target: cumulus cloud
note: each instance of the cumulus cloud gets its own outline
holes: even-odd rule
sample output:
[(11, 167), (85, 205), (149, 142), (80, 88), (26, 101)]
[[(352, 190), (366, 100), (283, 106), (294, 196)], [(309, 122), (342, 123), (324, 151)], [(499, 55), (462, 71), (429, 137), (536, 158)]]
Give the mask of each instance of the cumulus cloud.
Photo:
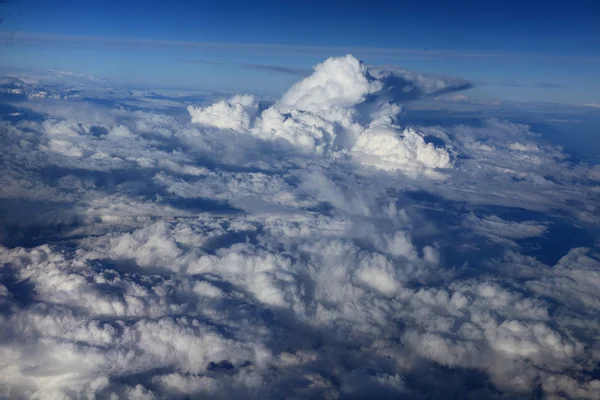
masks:
[(403, 122), (402, 104), (471, 87), (461, 79), (429, 76), (392, 67), (367, 66), (352, 56), (328, 59), (268, 107), (252, 95), (237, 95), (205, 105), (182, 106), (183, 94), (170, 94), (175, 109), (102, 104), (65, 97), (66, 89), (53, 89), (61, 98), (11, 102), (16, 119), (0, 121), (0, 186), (0, 397), (13, 398), (451, 398), (597, 398), (600, 382), (597, 378), (600, 299), (600, 261), (594, 235), (597, 226), (599, 166), (574, 163), (560, 147), (551, 144), (529, 126), (489, 117), (473, 124), (411, 125)]
[(402, 102), (427, 96), (469, 88), (472, 84), (460, 79), (428, 76), (401, 69), (369, 67), (351, 55), (328, 59), (314, 68), (314, 73), (293, 85), (276, 104), (262, 112), (252, 124), (252, 115), (244, 107), (250, 107), (234, 100), (219, 102), (205, 108), (188, 107), (193, 122), (216, 127), (246, 131), (262, 139), (287, 142), (296, 149), (338, 157), (351, 152), (354, 160), (383, 170), (400, 170), (413, 175), (418, 172), (432, 173), (433, 169), (451, 167), (450, 156), (442, 149), (437, 149), (412, 130), (406, 130), (401, 134), (388, 120), (394, 121), (400, 112)]
[(401, 132), (397, 128), (384, 121), (374, 121), (369, 128), (361, 135), (356, 144), (352, 149), (354, 159), (366, 165), (371, 165), (382, 170), (400, 170), (410, 174), (414, 174), (423, 170), (430, 173), (435, 169), (452, 167), (450, 156), (447, 151), (442, 148), (437, 148), (431, 143), (426, 143), (423, 136), (411, 129), (406, 129)]
[(382, 83), (370, 77), (365, 65), (350, 55), (340, 58), (331, 58), (315, 67), (315, 73), (297, 83), (285, 93), (281, 100), (282, 105), (302, 109), (336, 106), (352, 106), (365, 101), (367, 96), (382, 89)]
[(212, 126), (223, 129), (242, 130), (247, 130), (250, 126), (250, 122), (252, 117), (252, 113), (256, 111), (258, 104), (254, 97), (250, 95), (236, 95), (228, 100), (224, 100), (204, 108), (189, 106), (188, 110), (192, 118), (192, 122), (208, 126)]

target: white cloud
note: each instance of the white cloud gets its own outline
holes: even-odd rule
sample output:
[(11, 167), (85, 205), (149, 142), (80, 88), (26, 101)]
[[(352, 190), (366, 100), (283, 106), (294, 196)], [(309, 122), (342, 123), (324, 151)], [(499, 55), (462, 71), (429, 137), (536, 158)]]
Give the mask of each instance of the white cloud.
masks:
[(468, 101), (470, 100), (469, 97), (466, 96), (462, 94), (457, 94), (448, 98), (448, 100), (453, 101)]
[(226, 101), (224, 100), (204, 108), (200, 107), (189, 106), (188, 110), (192, 118), (192, 122), (208, 126), (212, 126), (223, 129), (244, 130), (249, 130), (251, 119), (256, 112), (258, 104), (254, 97), (249, 95), (237, 95)]
[(524, 239), (544, 235), (548, 230), (547, 226), (542, 223), (531, 221), (517, 222), (504, 220), (496, 216), (486, 217), (480, 218), (473, 214), (469, 214), (465, 219), (463, 225), (476, 233), (484, 236), (493, 241), (509, 246), (516, 246), (515, 240)]
[[(398, 170), (414, 176), (416, 171), (451, 167), (450, 158), (447, 152), (427, 143), (411, 130), (405, 130), (401, 141), (395, 131), (396, 127), (385, 121), (396, 118), (401, 109), (399, 102), (442, 91), (450, 91), (467, 84), (463, 81), (446, 78), (431, 77), (404, 70), (368, 67), (351, 55), (337, 58), (331, 58), (316, 66), (313, 74), (297, 83), (285, 93), (279, 102), (263, 112), (250, 132), (258, 137), (269, 140), (284, 140), (299, 149), (338, 157), (345, 151), (352, 150), (355, 160), (385, 170)], [(188, 107), (193, 122), (223, 128), (247, 131), (251, 125), (251, 114), (247, 113), (242, 104), (232, 99), (229, 103), (223, 101), (205, 108)]]
[(47, 117), (0, 123), (1, 186), (0, 273), (0, 398), (309, 398), (418, 397), (529, 398), (540, 390), (546, 398), (595, 398), (600, 382), (592, 376), (600, 360), (598, 348), (600, 300), (600, 260), (587, 235), (597, 229), (597, 167), (565, 161), (566, 154), (523, 125), (492, 118), (473, 125), (407, 126), (399, 114), (403, 102), (466, 88), (464, 80), (433, 77), (390, 67), (371, 67), (349, 56), (329, 59), (259, 115), (257, 97), (235, 96), (206, 107), (189, 106), (192, 123), (181, 112), (96, 105), (71, 99), (41, 99), (18, 106), (24, 116), (32, 110)]
[(370, 77), (366, 66), (358, 60), (350, 55), (344, 57), (330, 58), (321, 64), (316, 65), (313, 74), (297, 83), (283, 95), (281, 102), (282, 106), (305, 110), (318, 110), (325, 107), (349, 107), (364, 102), (367, 96), (381, 90), (383, 86), (382, 82), (376, 80)]
[(399, 170), (410, 176), (422, 171), (433, 175), (433, 169), (442, 168), (448, 168), (452, 167), (450, 156), (446, 150), (437, 148), (431, 143), (426, 143), (422, 136), (410, 128), (399, 133), (398, 127), (383, 121), (375, 121), (359, 138), (356, 144), (352, 149), (354, 159), (363, 164), (386, 170)]
[(536, 145), (532, 144), (524, 144), (516, 142), (514, 143), (510, 143), (508, 147), (512, 150), (514, 150), (524, 152), (534, 152), (539, 151), (539, 149)]
[(67, 141), (54, 139), (51, 139), (49, 142), (48, 149), (53, 152), (65, 155), (71, 157), (81, 157), (84, 153), (84, 149), (76, 145), (74, 145)]
[(587, 174), (589, 178), (595, 181), (599, 181), (600, 183), (600, 165), (594, 165), (589, 169)]

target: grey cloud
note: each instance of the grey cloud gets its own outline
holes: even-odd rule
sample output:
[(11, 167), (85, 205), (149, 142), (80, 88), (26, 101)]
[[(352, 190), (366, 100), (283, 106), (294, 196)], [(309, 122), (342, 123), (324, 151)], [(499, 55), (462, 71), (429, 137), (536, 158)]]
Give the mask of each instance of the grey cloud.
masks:
[(369, 72), (375, 77), (382, 80), (388, 86), (394, 89), (392, 97), (398, 101), (407, 100), (412, 100), (425, 97), (432, 97), (449, 93), (467, 90), (476, 87), (474, 83), (465, 79), (453, 77), (448, 77), (423, 74), (394, 66), (370, 68)]

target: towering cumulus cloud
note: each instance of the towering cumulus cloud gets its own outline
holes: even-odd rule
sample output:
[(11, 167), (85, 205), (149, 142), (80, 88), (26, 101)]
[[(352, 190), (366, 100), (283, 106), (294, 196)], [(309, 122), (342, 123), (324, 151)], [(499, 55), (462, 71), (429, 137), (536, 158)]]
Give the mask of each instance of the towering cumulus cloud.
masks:
[[(326, 60), (268, 107), (255, 96), (235, 95), (211, 104), (188, 104), (189, 95), (179, 93), (125, 92), (83, 80), (75, 98), (69, 87), (33, 85), (22, 75), (3, 80), (7, 111), (0, 123), (0, 397), (20, 399), (322, 399), (398, 398), (403, 399), (599, 399), (600, 387), (600, 259), (598, 255), (600, 192), (598, 166), (571, 162), (566, 153), (528, 126), (490, 117), (469, 123), (406, 124), (405, 103), (469, 88), (471, 84), (458, 78), (429, 76), (393, 67), (369, 67), (350, 55)], [(23, 98), (23, 93), (48, 93), (47, 97)]]
[(190, 106), (188, 110), (194, 123), (210, 126), (245, 131), (260, 138), (276, 141), (280, 139), (300, 150), (335, 156), (352, 153), (356, 162), (386, 170), (398, 170), (412, 174), (420, 172), (429, 173), (438, 168), (451, 168), (451, 161), (448, 152), (425, 142), (423, 134), (411, 129), (402, 131), (395, 123), (400, 111), (402, 101), (471, 87), (468, 82), (458, 79), (430, 77), (395, 68), (369, 68), (351, 55), (338, 58), (331, 58), (316, 66), (313, 74), (293, 85), (276, 104), (264, 111), (256, 120), (252, 121), (256, 111), (256, 103), (252, 96), (235, 96), (230, 99), (202, 108)]

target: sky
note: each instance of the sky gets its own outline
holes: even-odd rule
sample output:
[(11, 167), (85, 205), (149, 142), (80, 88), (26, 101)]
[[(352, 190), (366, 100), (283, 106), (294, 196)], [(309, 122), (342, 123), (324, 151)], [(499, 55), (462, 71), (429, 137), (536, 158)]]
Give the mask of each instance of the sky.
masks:
[(518, 101), (544, 101), (576, 103), (599, 102), (600, 81), (597, 71), (600, 65), (600, 6), (594, 1), (470, 1), (448, 2), (444, 1), (412, 2), (380, 1), (369, 7), (364, 2), (310, 1), (294, 2), (256, 1), (251, 4), (240, 0), (224, 2), (188, 1), (104, 1), (100, 2), (21, 0), (1, 4), (2, 66), (59, 68), (94, 74), (128, 84), (141, 86), (202, 87), (221, 90), (246, 88), (252, 91), (280, 93), (298, 77), (297, 69), (308, 69), (326, 56), (350, 53), (371, 64), (393, 64), (429, 73), (456, 75), (476, 82), (479, 86), (470, 93), (474, 97)]

